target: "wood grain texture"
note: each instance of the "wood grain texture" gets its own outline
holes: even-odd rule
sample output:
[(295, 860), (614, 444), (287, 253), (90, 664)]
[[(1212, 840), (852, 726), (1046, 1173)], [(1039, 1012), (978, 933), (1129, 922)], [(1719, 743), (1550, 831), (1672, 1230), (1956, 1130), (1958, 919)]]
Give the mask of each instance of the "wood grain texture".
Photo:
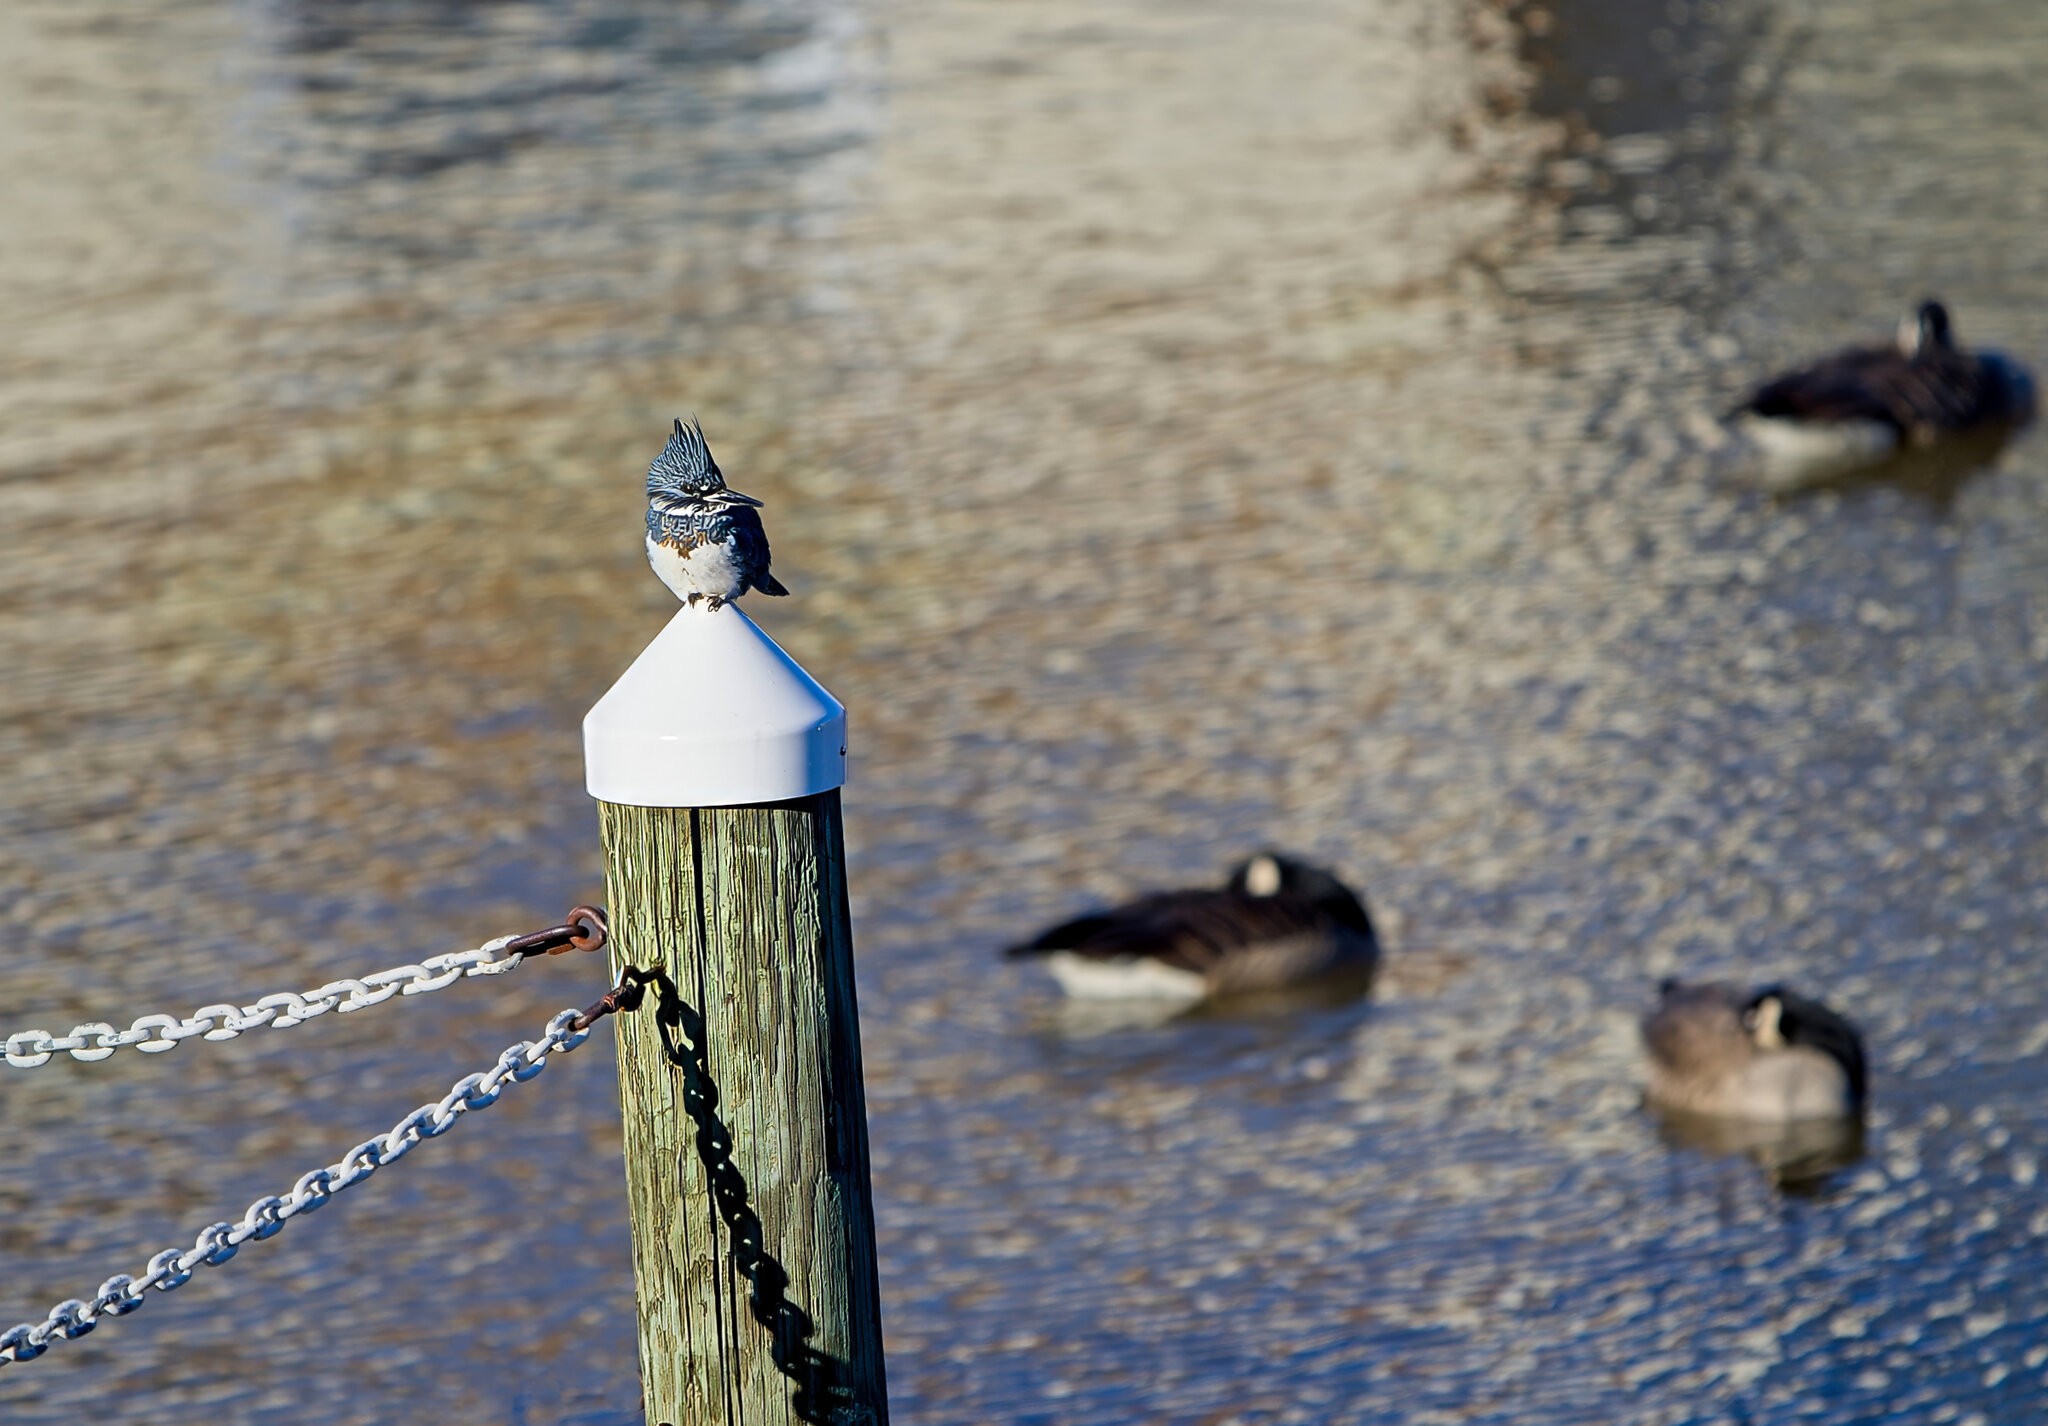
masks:
[(758, 1426), (802, 1422), (885, 1426), (887, 1416), (867, 1141), (839, 798), (835, 791), (796, 801), (735, 809), (655, 809), (600, 803), (615, 972), (630, 966), (663, 974), (639, 1011), (619, 1018), (619, 1064), (648, 1426)]

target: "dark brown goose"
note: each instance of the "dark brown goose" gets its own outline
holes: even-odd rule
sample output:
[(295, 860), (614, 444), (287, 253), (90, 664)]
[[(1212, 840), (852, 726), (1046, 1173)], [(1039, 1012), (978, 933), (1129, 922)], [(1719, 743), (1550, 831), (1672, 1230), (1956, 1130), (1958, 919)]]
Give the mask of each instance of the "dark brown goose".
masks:
[(1067, 994), (1078, 999), (1172, 999), (1192, 1001), (1208, 996), (1281, 990), (1345, 974), (1369, 976), (1378, 959), (1378, 943), (1363, 900), (1329, 871), (1274, 852), (1263, 852), (1236, 866), (1222, 888), (1191, 888), (1159, 892), (1052, 926), (1029, 943), (1008, 949), (1007, 956), (1042, 958)]
[(1958, 344), (1947, 308), (1930, 298), (1903, 321), (1894, 342), (1849, 347), (1763, 383), (1729, 414), (1777, 472), (1804, 477), (1823, 475), (1877, 462), (1905, 448), (1930, 446), (1947, 437), (2018, 430), (2032, 421), (2036, 410), (2035, 383), (2025, 366), (1996, 351), (1971, 352)]
[(1849, 1021), (1825, 1005), (1775, 985), (1749, 991), (1718, 983), (1688, 984), (1669, 979), (1660, 986), (1660, 1002), (1640, 1025), (1649, 1060), (1648, 1099), (1661, 1107), (1693, 1114), (1766, 1123), (1853, 1117), (1861, 1114), (1867, 1092), (1866, 1060), (1860, 1035)]

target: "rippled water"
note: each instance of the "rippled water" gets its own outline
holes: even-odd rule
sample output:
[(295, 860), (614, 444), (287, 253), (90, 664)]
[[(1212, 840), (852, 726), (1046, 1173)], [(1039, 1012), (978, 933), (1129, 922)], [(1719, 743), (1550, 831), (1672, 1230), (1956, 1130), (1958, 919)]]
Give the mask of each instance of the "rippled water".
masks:
[[(0, 879), (16, 930), (0, 1024), (60, 1027), (359, 973), (544, 922), (599, 885), (576, 723), (671, 607), (638, 551), (638, 478), (672, 412), (698, 410), (740, 487), (766, 498), (790, 600), (756, 611), (854, 710), (849, 808), (891, 1383), (903, 1422), (2024, 1422), (2047, 1406), (2042, 928), (2048, 905), (2048, 489), (2035, 440), (1941, 499), (1879, 485), (1775, 503), (1737, 480), (1708, 417), (1757, 371), (1887, 324), (1924, 290), (1951, 301), (1965, 338), (2048, 356), (2039, 85), (2048, 10), (1959, 0), (1220, 6), (1105, 4), (23, 2), (0, 8), (0, 517), (14, 536), (0, 578)], [(601, 1041), (356, 1194), (145, 1311), (0, 1378), (9, 1422), (70, 1422), (89, 1409), (169, 1423), (459, 1421), (627, 1426), (639, 1418), (614, 1085)], [(13, 1073), (0, 1090), (0, 1319), (28, 1318), (331, 1157), (599, 988), (599, 968), (557, 960), (410, 1004), (156, 1058)], [(1003, 941), (1090, 898), (1213, 871), (1266, 840), (1325, 857), (1362, 879), (1391, 934), (1390, 967), (1369, 1004), (1118, 1029), (1063, 1015), (1035, 972), (990, 965)], [(1787, 978), (1826, 993), (1869, 1031), (1877, 1096), (1864, 1157), (1814, 1184), (1664, 1133), (1637, 1108), (1632, 1018), (1660, 974)]]

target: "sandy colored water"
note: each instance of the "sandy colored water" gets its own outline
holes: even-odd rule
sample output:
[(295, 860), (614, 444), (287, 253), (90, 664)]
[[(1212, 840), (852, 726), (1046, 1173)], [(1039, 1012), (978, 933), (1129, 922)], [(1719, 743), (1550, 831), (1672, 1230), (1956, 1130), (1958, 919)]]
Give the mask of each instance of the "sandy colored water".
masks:
[[(901, 1422), (2011, 1422), (2048, 1405), (2042, 912), (2048, 911), (2048, 496), (2040, 441), (2022, 442), (1942, 504), (1881, 485), (1774, 503), (1732, 481), (1709, 417), (1761, 369), (1887, 326), (1923, 290), (1947, 297), (1966, 339), (2048, 356), (2038, 84), (2048, 11), (1963, 1), (1368, 6), (649, 4), (26, 4), (0, 8), (0, 521), (0, 885), (16, 925), (0, 1028), (116, 1018), (319, 983), (545, 923), (599, 886), (577, 720), (673, 607), (639, 553), (639, 478), (674, 412), (698, 411), (735, 485), (764, 498), (788, 599), (752, 611), (853, 709), (849, 815), (891, 1383)], [(333, 1207), (144, 1311), (0, 1377), (8, 1422), (67, 1422), (129, 1402), (152, 1422), (632, 1424), (639, 1414), (612, 1066), (597, 1043)], [(409, 1004), (159, 1057), (11, 1073), (0, 1087), (0, 1321), (24, 1320), (295, 1180), (603, 986), (599, 969), (559, 959)], [(1058, 1013), (1048, 983), (994, 949), (1088, 899), (1215, 871), (1267, 841), (1325, 858), (1366, 885), (1391, 951), (1369, 1004), (1109, 1031)], [(1783, 977), (1825, 993), (1869, 1031), (1877, 1095), (1864, 1157), (1799, 1193), (1742, 1157), (1668, 1141), (1637, 1106), (1632, 1021), (1657, 976)]]

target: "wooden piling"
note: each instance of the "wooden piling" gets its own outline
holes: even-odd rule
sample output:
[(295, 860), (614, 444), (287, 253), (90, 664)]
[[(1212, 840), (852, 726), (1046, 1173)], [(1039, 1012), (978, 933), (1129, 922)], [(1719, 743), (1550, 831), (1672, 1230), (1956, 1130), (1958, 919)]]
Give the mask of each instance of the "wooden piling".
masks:
[(599, 803), (615, 972), (647, 986), (638, 1009), (619, 1018), (619, 1065), (647, 1426), (886, 1426), (887, 1411), (866, 1122), (839, 795), (846, 769), (846, 710), (742, 612), (729, 605), (680, 611), (585, 718), (586, 785)]
[(648, 1426), (753, 1426), (797, 1422), (884, 1426), (887, 1414), (867, 1138), (838, 790), (789, 801), (746, 807), (676, 809), (600, 804), (615, 966), (658, 972), (640, 1012), (620, 1019), (619, 1065)]

